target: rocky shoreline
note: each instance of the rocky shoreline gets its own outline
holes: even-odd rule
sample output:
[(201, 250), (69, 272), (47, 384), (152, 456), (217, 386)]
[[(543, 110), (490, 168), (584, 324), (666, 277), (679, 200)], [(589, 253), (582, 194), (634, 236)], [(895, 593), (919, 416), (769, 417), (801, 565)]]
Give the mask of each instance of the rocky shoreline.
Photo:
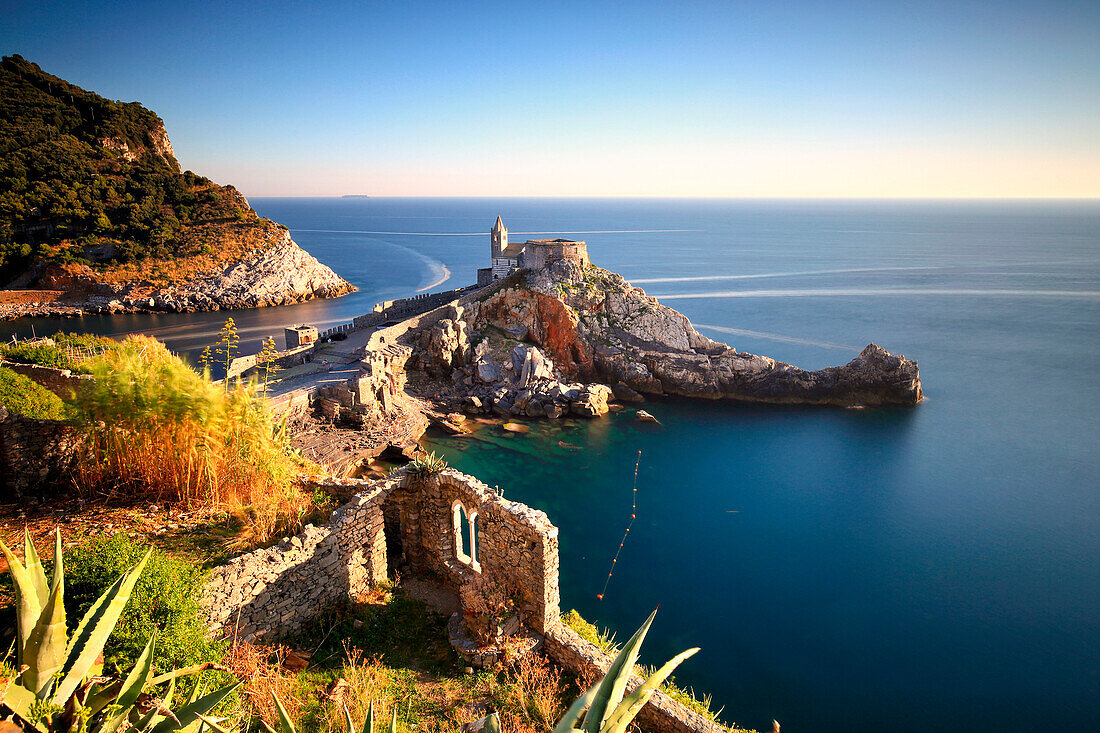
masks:
[(871, 343), (846, 365), (810, 371), (762, 356), (745, 353), (699, 334), (684, 315), (663, 305), (613, 272), (562, 260), (542, 270), (519, 274), (514, 284), (463, 305), (429, 327), (408, 333), (403, 339), (413, 352), (408, 366), (435, 378), (434, 399), (466, 411), (531, 417), (605, 414), (608, 400), (635, 402), (650, 396), (672, 396), (760, 403), (852, 406), (915, 405), (924, 398), (917, 364)]
[[(682, 397), (757, 403), (853, 407), (918, 404), (924, 397), (917, 363), (872, 344), (845, 365), (810, 371), (765, 357), (741, 352), (699, 334), (684, 315), (663, 305), (616, 274), (596, 267), (563, 260), (537, 271), (524, 270), (436, 309), (371, 334), (356, 376), (343, 383), (322, 386), (313, 399), (317, 419), (381, 436), (362, 456), (368, 459), (385, 450), (386, 435), (401, 433), (403, 439), (388, 444), (407, 453), (417, 448), (418, 433), (393, 429), (414, 413), (452, 433), (469, 433), (467, 414), (480, 422), (519, 419), (596, 418), (616, 409), (615, 403), (640, 402), (656, 397)], [(322, 439), (326, 455), (361, 451), (362, 446), (347, 436), (329, 435)], [(339, 464), (353, 470), (355, 461), (342, 456)]]
[[(242, 258), (199, 273), (182, 283), (159, 285), (149, 281), (135, 281), (118, 284), (102, 282), (91, 268), (83, 267), (44, 273), (36, 285), (42, 290), (0, 291), (0, 295), (19, 293), (19, 302), (0, 302), (0, 321), (25, 317), (77, 317), (88, 314), (163, 312), (179, 313), (288, 305), (315, 299), (339, 297), (357, 289), (296, 244), (284, 227), (273, 227), (270, 246), (256, 248)], [(41, 292), (41, 300), (34, 299)]]

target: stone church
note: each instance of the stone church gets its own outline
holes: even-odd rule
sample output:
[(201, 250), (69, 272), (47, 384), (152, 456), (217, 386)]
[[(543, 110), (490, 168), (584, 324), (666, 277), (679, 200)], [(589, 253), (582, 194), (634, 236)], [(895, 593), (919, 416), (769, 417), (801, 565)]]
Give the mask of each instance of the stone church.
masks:
[(566, 259), (571, 259), (586, 267), (589, 263), (586, 242), (559, 238), (551, 239), (528, 240), (523, 243), (509, 243), (507, 231), (499, 215), (490, 233), (491, 249), (491, 267), (478, 269), (478, 286), (485, 286), (520, 269), (539, 269), (555, 261)]

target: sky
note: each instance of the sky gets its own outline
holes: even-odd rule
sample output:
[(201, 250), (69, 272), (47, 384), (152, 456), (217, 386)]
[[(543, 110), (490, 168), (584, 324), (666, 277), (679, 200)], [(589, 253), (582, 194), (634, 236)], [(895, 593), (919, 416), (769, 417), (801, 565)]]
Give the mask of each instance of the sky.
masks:
[(649, 2), (354, 2), (66, 2), (6, 0), (0, 10), (0, 53), (22, 55), (45, 70), (110, 98), (141, 102), (163, 118), (181, 165), (253, 196), (617, 196), (811, 198), (1100, 197), (1100, 3), (1092, 2)]

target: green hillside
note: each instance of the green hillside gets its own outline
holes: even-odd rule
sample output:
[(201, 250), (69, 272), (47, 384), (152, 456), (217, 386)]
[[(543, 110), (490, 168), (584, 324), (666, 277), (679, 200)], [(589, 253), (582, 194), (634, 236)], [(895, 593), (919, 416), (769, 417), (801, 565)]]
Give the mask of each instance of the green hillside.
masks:
[(181, 173), (160, 118), (140, 104), (111, 101), (45, 72), (38, 66), (15, 54), (0, 61), (0, 286), (35, 264), (87, 263), (104, 273), (119, 265), (155, 258), (169, 261), (196, 255), (229, 256), (264, 239), (260, 234), (275, 224), (254, 215), (243, 196), (231, 186), (220, 186), (189, 171)]

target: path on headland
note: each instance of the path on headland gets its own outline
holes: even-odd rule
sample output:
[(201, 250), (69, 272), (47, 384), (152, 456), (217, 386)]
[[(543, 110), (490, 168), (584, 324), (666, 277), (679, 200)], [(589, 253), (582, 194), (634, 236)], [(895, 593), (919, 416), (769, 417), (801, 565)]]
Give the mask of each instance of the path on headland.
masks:
[(366, 344), (376, 329), (372, 327), (358, 331), (348, 332), (346, 340), (325, 345), (314, 353), (314, 360), (306, 365), (318, 367), (316, 371), (284, 379), (270, 386), (267, 395), (273, 409), (277, 413), (285, 412), (294, 404), (300, 404), (308, 399), (308, 394), (319, 387), (343, 383), (359, 373), (359, 362), (363, 357)]

